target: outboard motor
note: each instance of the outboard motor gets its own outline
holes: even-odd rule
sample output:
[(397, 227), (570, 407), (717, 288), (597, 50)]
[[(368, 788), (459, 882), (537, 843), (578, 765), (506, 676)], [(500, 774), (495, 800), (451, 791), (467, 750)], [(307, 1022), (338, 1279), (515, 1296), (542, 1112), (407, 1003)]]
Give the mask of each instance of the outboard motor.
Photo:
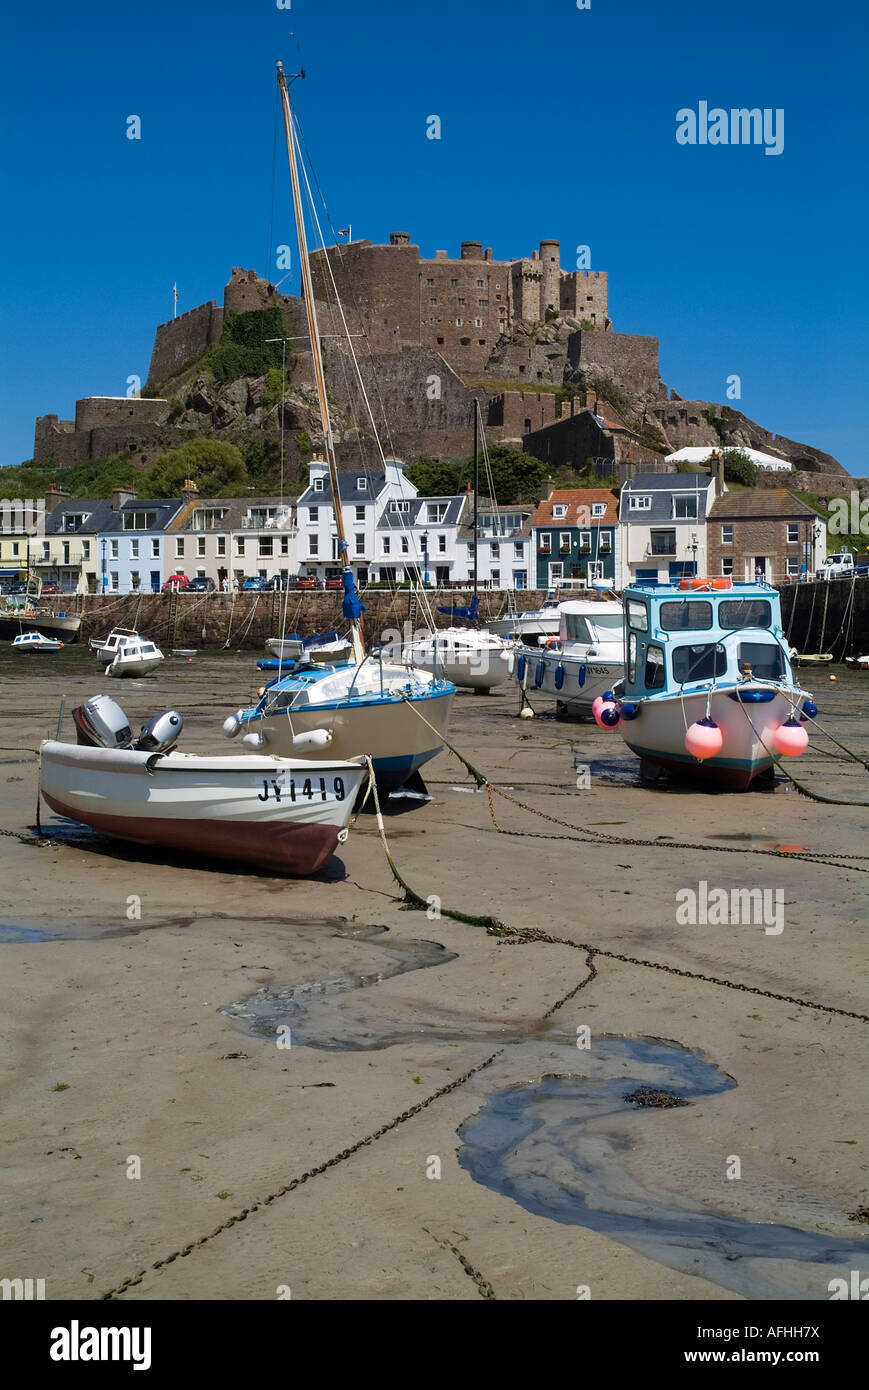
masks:
[(165, 753), (176, 743), (183, 729), (183, 718), (177, 711), (169, 710), (154, 717), (141, 728), (139, 737), (132, 746), (137, 751)]
[(99, 694), (72, 711), (78, 745), (116, 749), (131, 746), (133, 734), (127, 716), (118, 704), (106, 694)]

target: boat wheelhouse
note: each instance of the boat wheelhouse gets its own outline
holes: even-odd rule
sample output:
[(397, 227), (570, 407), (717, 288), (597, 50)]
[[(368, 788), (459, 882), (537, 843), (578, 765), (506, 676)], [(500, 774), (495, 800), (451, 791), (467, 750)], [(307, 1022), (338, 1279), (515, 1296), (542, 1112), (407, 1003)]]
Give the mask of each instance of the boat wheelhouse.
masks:
[(625, 679), (616, 686), (611, 708), (602, 715), (609, 728), (618, 726), (629, 748), (641, 758), (641, 776), (653, 779), (664, 769), (699, 775), (705, 780), (743, 790), (764, 773), (771, 781), (776, 755), (792, 756), (804, 749), (808, 738), (801, 724), (817, 712), (808, 693), (795, 686), (777, 591), (764, 583), (734, 583), (729, 579), (687, 579), (678, 584), (635, 583), (624, 590), (623, 599), (626, 630)]

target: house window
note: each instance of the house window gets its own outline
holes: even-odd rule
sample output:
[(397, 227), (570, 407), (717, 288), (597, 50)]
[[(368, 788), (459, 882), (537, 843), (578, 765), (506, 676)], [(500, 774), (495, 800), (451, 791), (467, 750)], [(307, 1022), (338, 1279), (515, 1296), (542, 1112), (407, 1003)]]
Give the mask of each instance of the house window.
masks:
[(206, 553), (206, 537), (197, 537), (197, 557), (204, 557)]
[(631, 495), (629, 498), (629, 510), (633, 511), (650, 510), (652, 499), (650, 495)]
[(280, 541), (280, 552), (283, 557), (289, 554), (289, 537), (285, 536), (281, 536)]
[(560, 553), (569, 553), (571, 546), (571, 537), (570, 532), (560, 532), (559, 537)]
[(152, 558), (159, 558), (160, 554), (160, 540), (152, 537), (151, 544), (151, 554)]
[(483, 320), (480, 318), (474, 318), (474, 326), (481, 328), (483, 325)]
[(321, 492), (324, 490), (324, 480), (322, 477), (314, 478), (313, 489), (314, 491)]
[(489, 299), (482, 298), (478, 300), (479, 307), (489, 307)]
[(355, 542), (355, 549), (356, 555), (360, 555), (364, 554), (365, 548), (365, 537), (364, 533), (356, 533), (354, 538)]
[(136, 591), (140, 586), (140, 573), (137, 571), (131, 571), (131, 588)]
[(790, 544), (799, 542), (799, 523), (788, 523), (787, 528), (787, 542)]
[(550, 553), (551, 547), (551, 533), (541, 533), (539, 543), (539, 547), (541, 552), (546, 554)]
[(365, 522), (365, 514), (366, 510), (364, 505), (357, 505), (355, 508), (355, 520), (358, 522)]
[(216, 553), (218, 557), (225, 557), (226, 553), (226, 536), (221, 536), (216, 538)]
[(445, 519), (449, 503), (429, 503), (426, 508), (426, 522), (429, 524), (440, 524)]
[(500, 569), (495, 568), (491, 572), (491, 583), (493, 587), (500, 587)]
[(696, 493), (691, 495), (673, 497), (673, 519), (697, 519), (698, 515), (698, 498)]
[(496, 542), (491, 542), (491, 558), (493, 559), (500, 558), (500, 545)]
[(676, 556), (676, 529), (667, 530), (652, 530), (650, 537), (650, 548), (652, 556)]
[(273, 555), (273, 536), (260, 536), (258, 539), (258, 555), (261, 557), (269, 557)]
[(456, 318), (455, 321), (455, 326), (459, 326), (459, 327), (463, 326), (463, 319), (461, 318)]
[(309, 508), (309, 522), (313, 524), (317, 524), (319, 520), (319, 506), (314, 506)]
[(611, 537), (612, 533), (609, 531), (601, 531), (599, 534), (599, 547), (600, 553), (608, 553), (611, 549)]
[(789, 577), (798, 576), (800, 573), (800, 559), (797, 555), (792, 557), (788, 557), (786, 562), (787, 568), (786, 572)]
[(722, 544), (732, 544), (734, 537), (734, 530), (733, 523), (722, 524), (721, 531), (721, 540)]
[(584, 530), (579, 532), (579, 542), (580, 550), (591, 550), (591, 530)]
[(319, 553), (319, 538), (317, 535), (313, 535), (308, 538), (309, 554), (310, 557), (316, 557)]
[(553, 515), (554, 519), (564, 519), (567, 515), (567, 504), (557, 504), (553, 506)]
[(483, 279), (477, 279), (476, 283), (476, 287), (480, 289), (484, 288), (484, 283)]
[(443, 533), (437, 536), (438, 546), (438, 553), (442, 554), (446, 553), (447, 545), (447, 537)]
[(113, 591), (118, 591), (119, 587), (119, 575), (117, 571), (110, 571), (110, 586)]
[(410, 501), (404, 500), (394, 500), (389, 503), (389, 512), (393, 514), (405, 513), (409, 513), (411, 509), (411, 505)]
[(139, 539), (135, 539), (130, 541), (130, 559), (139, 559)]
[(176, 557), (183, 557), (185, 552), (185, 542), (183, 538), (176, 538)]
[(593, 502), (591, 513), (593, 518), (600, 518), (604, 516), (606, 511), (606, 504), (602, 502)]
[(514, 557), (519, 560), (524, 559), (524, 543), (520, 542), (514, 543)]
[(119, 544), (118, 540), (114, 539), (110, 541), (110, 558), (114, 560), (118, 559), (119, 555)]
[(243, 556), (245, 553), (245, 538), (240, 536), (236, 538), (236, 552), (237, 556)]
[(367, 491), (367, 479), (364, 477), (357, 477), (356, 482), (356, 491)]
[(451, 287), (456, 287), (458, 283), (457, 278), (451, 278), (450, 283)]
[(732, 556), (722, 558), (722, 565), (721, 572), (723, 577), (732, 577), (734, 570), (734, 559)]
[(466, 301), (464, 297), (459, 297), (457, 300), (458, 305), (462, 307), (465, 306)]
[(385, 556), (390, 554), (390, 537), (382, 537), (382, 552)]
[(90, 560), (90, 541), (82, 541), (82, 560)]
[(427, 278), (426, 283), (428, 287), (432, 287), (434, 284), (434, 279), (432, 278)]
[(401, 545), (401, 552), (403, 555), (409, 553), (409, 539), (405, 536), (400, 537)]

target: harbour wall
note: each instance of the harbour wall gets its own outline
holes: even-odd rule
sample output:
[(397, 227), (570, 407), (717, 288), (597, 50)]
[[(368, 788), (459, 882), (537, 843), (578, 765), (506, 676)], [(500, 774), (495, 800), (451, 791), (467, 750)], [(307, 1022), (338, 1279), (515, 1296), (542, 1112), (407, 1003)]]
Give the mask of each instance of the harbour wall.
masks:
[[(52, 611), (82, 614), (79, 642), (106, 635), (113, 627), (134, 627), (166, 650), (173, 648), (252, 650), (263, 651), (265, 639), (294, 631), (304, 637), (334, 629), (344, 634), (350, 626), (341, 613), (342, 592), (291, 591), (288, 595), (268, 592), (243, 593), (235, 596), (218, 593), (205, 594), (94, 596), (42, 600)], [(410, 622), (412, 632), (427, 625), (423, 604), (417, 598), (415, 608), (410, 591), (363, 590), (365, 638), (375, 643), (388, 628), (404, 631), (404, 623)], [(468, 605), (471, 601), (471, 592), (456, 589), (426, 592), (437, 627), (447, 627), (458, 620), (436, 612), (436, 605)], [(506, 597), (503, 591), (481, 591), (479, 595), (479, 618), (483, 621), (506, 613)], [(515, 595), (517, 609), (537, 609), (543, 604), (545, 591), (525, 590)]]

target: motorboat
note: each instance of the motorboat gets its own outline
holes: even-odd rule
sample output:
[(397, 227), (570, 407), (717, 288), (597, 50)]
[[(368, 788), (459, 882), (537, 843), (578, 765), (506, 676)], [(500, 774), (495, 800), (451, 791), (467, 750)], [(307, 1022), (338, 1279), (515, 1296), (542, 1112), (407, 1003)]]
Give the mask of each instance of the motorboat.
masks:
[(485, 692), (503, 683), (508, 677), (508, 661), (512, 648), (511, 644), (484, 629), (450, 627), (428, 633), (406, 648), (404, 654), (407, 661), (413, 666), (443, 677), (457, 686)]
[(145, 677), (158, 668), (164, 659), (164, 654), (152, 641), (142, 638), (126, 639), (118, 648), (112, 660), (106, 667), (106, 674), (115, 677)]
[(494, 635), (514, 640), (521, 645), (533, 647), (543, 645), (548, 638), (558, 636), (560, 632), (560, 605), (558, 600), (548, 595), (546, 601), (538, 610), (526, 610), (513, 613), (501, 618), (487, 621), (487, 630)]
[(364, 761), (351, 762), (329, 758), (315, 767), (308, 761), (264, 755), (202, 756), (179, 753), (175, 746), (183, 727), (182, 715), (170, 709), (146, 723), (135, 739), (126, 715), (111, 698), (101, 693), (73, 711), (77, 743), (43, 742), (40, 757), (40, 793), (53, 811), (108, 836), (133, 843), (241, 863), (270, 872), (304, 875), (318, 872), (346, 837), (354, 806), (368, 772)]
[(76, 642), (81, 622), (80, 616), (56, 613), (47, 606), (35, 604), (29, 597), (23, 597), (20, 601), (13, 597), (6, 597), (0, 604), (0, 639), (12, 640), (27, 629), (38, 628), (44, 636), (54, 638), (66, 645)]
[(550, 638), (544, 647), (517, 647), (511, 662), (513, 674), (522, 692), (554, 700), (558, 715), (591, 716), (595, 699), (602, 697), (624, 674), (624, 621), (621, 605), (601, 592), (596, 598), (567, 600), (559, 605), (560, 631), (557, 638)]
[(808, 744), (807, 722), (818, 714), (810, 694), (794, 684), (788, 646), (782, 626), (779, 593), (767, 584), (693, 578), (674, 584), (633, 583), (623, 594), (627, 641), (626, 674), (595, 712), (601, 727), (618, 728), (629, 748), (640, 758), (640, 777), (654, 781), (666, 769), (713, 785), (743, 791), (760, 777), (772, 783), (775, 758), (798, 756)]
[(90, 638), (88, 644), (90, 652), (103, 664), (114, 658), (118, 650), (129, 642), (139, 640), (139, 634), (135, 629), (115, 628), (109, 633), (108, 637), (100, 639)]
[(856, 656), (846, 657), (844, 663), (850, 670), (869, 671), (869, 655)]
[(56, 652), (63, 648), (65, 644), (59, 639), (48, 637), (37, 631), (31, 631), (17, 635), (12, 642), (12, 648), (19, 652)]
[[(222, 728), (229, 738), (239, 736), (250, 752), (281, 756), (302, 755), (318, 763), (330, 757), (346, 759), (365, 753), (372, 757), (375, 776), (381, 789), (389, 791), (417, 777), (420, 766), (441, 751), (455, 689), (454, 684), (399, 662), (390, 662), (365, 652), (361, 626), (364, 607), (356, 591), (345, 527), (315, 294), (313, 288), (301, 194), (299, 138), (282, 63), (277, 63), (277, 78), (289, 166), (304, 305), (336, 533), (335, 548), (340, 561), (343, 592), (342, 613), (350, 629), (349, 649), (335, 632), (329, 640), (307, 645), (291, 671), (264, 686), (257, 705), (227, 716)], [(373, 419), (372, 429), (380, 447)]]
[(273, 657), (285, 663), (298, 660), (301, 656), (303, 651), (303, 639), (296, 634), (289, 634), (282, 638), (273, 637), (266, 640), (265, 647), (268, 653)]

